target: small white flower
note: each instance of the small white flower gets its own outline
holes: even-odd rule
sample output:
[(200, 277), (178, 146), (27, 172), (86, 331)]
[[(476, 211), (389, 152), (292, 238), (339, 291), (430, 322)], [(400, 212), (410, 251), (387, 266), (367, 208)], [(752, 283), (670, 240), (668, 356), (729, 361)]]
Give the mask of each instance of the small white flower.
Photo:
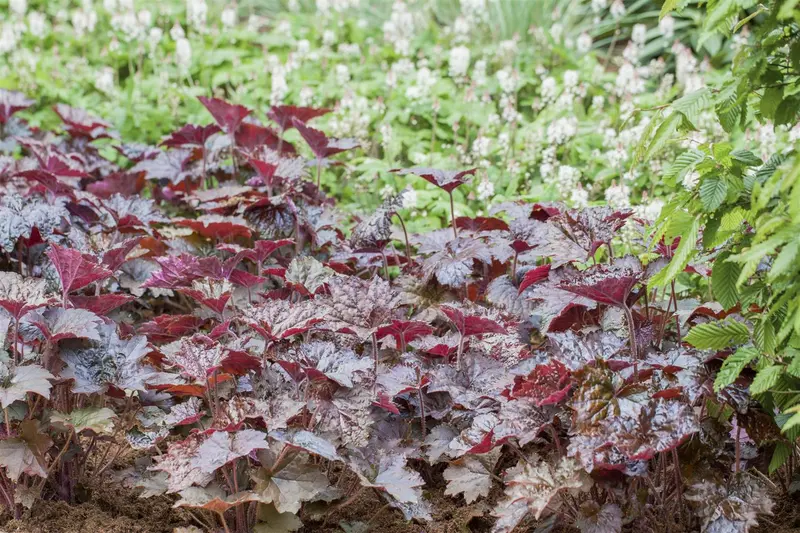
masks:
[(24, 17), (27, 10), (27, 0), (9, 0), (8, 6), (13, 15), (20, 17), (20, 18)]
[(106, 94), (110, 94), (114, 92), (115, 87), (114, 70), (109, 67), (103, 67), (98, 73), (95, 82), (95, 87), (100, 91)]
[(152, 24), (152, 14), (149, 10), (143, 9), (138, 12), (137, 17), (139, 24), (145, 28), (149, 28)]
[(489, 155), (491, 147), (491, 138), (480, 135), (473, 141), (472, 148), (473, 153), (476, 158), (485, 158)]
[(631, 40), (636, 44), (640, 46), (646, 45), (647, 35), (647, 29), (646, 25), (642, 24), (635, 24), (632, 29)]
[(351, 75), (348, 66), (344, 64), (338, 64), (335, 69), (335, 73), (337, 82), (341, 87), (345, 85), (351, 80)]
[(453, 78), (460, 78), (465, 77), (469, 69), (471, 54), (469, 49), (465, 46), (459, 46), (451, 49), (449, 59), (449, 75)]
[(150, 48), (150, 53), (154, 55), (157, 48), (159, 44), (163, 37), (163, 30), (158, 27), (154, 27), (150, 29), (148, 40), (148, 44)]
[(515, 93), (517, 89), (518, 77), (518, 73), (508, 68), (500, 69), (496, 74), (496, 77), (502, 91), (507, 94)]
[(206, 28), (207, 15), (208, 11), (208, 7), (205, 0), (187, 0), (186, 5), (186, 13), (188, 24), (199, 32), (204, 32)]
[(684, 177), (682, 181), (683, 186), (688, 190), (693, 190), (697, 185), (699, 181), (700, 176), (697, 171), (688, 172)]
[(289, 89), (285, 76), (285, 68), (281, 65), (276, 65), (271, 72), (271, 95), (270, 97), (271, 105), (281, 105)]
[(79, 9), (72, 12), (71, 21), (77, 38), (83, 37), (85, 34), (93, 31), (97, 22), (97, 13), (93, 10)]
[(298, 97), (298, 101), (299, 105), (304, 106), (311, 106), (313, 103), (313, 99), (314, 93), (312, 87), (304, 86), (300, 91)]
[(38, 38), (42, 38), (46, 36), (48, 29), (46, 16), (42, 13), (38, 11), (33, 11), (28, 16), (28, 30), (30, 34)]
[(575, 88), (578, 84), (579, 80), (579, 73), (573, 70), (569, 70), (564, 73), (563, 78), (565, 87), (569, 89)]
[(592, 47), (593, 41), (591, 35), (584, 31), (577, 39), (577, 48), (578, 52), (584, 54), (590, 51)]
[(622, 207), (628, 207), (630, 204), (630, 188), (626, 185), (622, 183), (620, 184), (612, 183), (612, 185), (606, 189), (605, 196), (607, 202), (609, 206), (617, 208)]
[(673, 17), (669, 15), (665, 15), (659, 22), (659, 30), (662, 36), (666, 39), (672, 39), (674, 35), (674, 27), (675, 21)]
[(570, 202), (574, 207), (579, 208), (586, 207), (588, 204), (589, 196), (588, 191), (578, 184), (578, 187), (573, 188), (570, 194)]
[(486, 84), (487, 78), (486, 72), (487, 64), (485, 60), (481, 59), (476, 62), (472, 70), (472, 79), (477, 86), (483, 86)]
[(614, 0), (610, 7), (610, 13), (613, 19), (618, 19), (625, 15), (626, 9), (623, 0)]
[(221, 14), (221, 21), (223, 26), (227, 28), (231, 28), (236, 25), (237, 19), (237, 14), (235, 8), (230, 7), (223, 10)]
[(192, 60), (192, 50), (190, 42), (185, 38), (179, 38), (176, 42), (176, 48), (175, 57), (178, 67), (185, 72), (190, 68)]
[(418, 204), (418, 194), (416, 190), (412, 188), (408, 188), (405, 193), (403, 197), (403, 207), (407, 209), (411, 209), (415, 208)]
[(483, 178), (477, 186), (477, 196), (480, 201), (485, 202), (491, 199), (494, 195), (494, 187), (493, 183), (486, 178)]
[(170, 36), (172, 40), (176, 42), (181, 39), (185, 38), (185, 33), (181, 25), (176, 22), (170, 30)]
[(5, 54), (15, 49), (18, 42), (18, 35), (11, 23), (4, 23), (0, 29), (0, 54)]

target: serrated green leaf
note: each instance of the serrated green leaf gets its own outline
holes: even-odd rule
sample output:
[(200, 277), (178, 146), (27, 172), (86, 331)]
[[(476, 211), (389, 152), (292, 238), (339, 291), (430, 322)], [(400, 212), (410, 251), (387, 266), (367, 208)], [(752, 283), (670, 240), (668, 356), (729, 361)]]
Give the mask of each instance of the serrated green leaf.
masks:
[(685, 340), (693, 346), (699, 349), (709, 349), (720, 350), (734, 344), (742, 343), (748, 340), (750, 336), (749, 330), (744, 324), (733, 321), (725, 321), (721, 322), (711, 322), (698, 325), (691, 329)]
[(773, 453), (768, 469), (770, 474), (772, 474), (785, 464), (791, 454), (791, 448), (784, 442), (778, 442)]
[(736, 263), (727, 261), (728, 253), (719, 256), (714, 263), (711, 277), (712, 289), (714, 296), (724, 309), (730, 309), (738, 303), (739, 299), (737, 287), (737, 283), (741, 270), (741, 266)]
[(794, 414), (784, 421), (781, 426), (781, 432), (786, 433), (799, 425), (800, 425), (800, 412), (794, 412)]
[(744, 368), (754, 359), (758, 356), (758, 351), (752, 347), (744, 347), (739, 349), (734, 353), (730, 355), (726, 358), (715, 379), (714, 384), (714, 390), (718, 392), (725, 387), (731, 384), (737, 379)]
[(776, 126), (785, 125), (794, 125), (797, 121), (797, 116), (800, 109), (800, 101), (796, 98), (784, 98), (779, 104), (775, 112), (774, 121)]
[(699, 217), (690, 218), (690, 223), (681, 234), (681, 239), (679, 244), (675, 251), (672, 259), (668, 265), (663, 268), (650, 279), (649, 283), (649, 287), (662, 287), (674, 279), (682, 271), (696, 252), (696, 246), (700, 225), (700, 221)]
[(718, 176), (713, 175), (705, 178), (700, 185), (700, 197), (705, 211), (713, 211), (720, 207), (726, 197), (728, 189), (728, 184), (724, 179)]
[(669, 167), (664, 174), (664, 178), (668, 183), (673, 184), (680, 181), (699, 163), (705, 159), (705, 154), (695, 149), (690, 149), (677, 156), (673, 163)]
[(787, 373), (795, 377), (800, 378), (800, 355), (795, 355), (787, 367)]
[(642, 159), (647, 160), (651, 159), (653, 155), (660, 151), (672, 138), (682, 120), (682, 115), (679, 113), (673, 113), (660, 124), (655, 133)]
[(785, 245), (774, 261), (767, 277), (768, 281), (773, 282), (781, 275), (795, 273), (799, 266), (796, 259), (800, 250), (800, 241), (796, 240)]
[(772, 355), (774, 354), (776, 346), (776, 338), (774, 326), (766, 315), (762, 315), (759, 320), (755, 322), (753, 330), (753, 336), (756, 346), (758, 346), (762, 352)]
[(661, 114), (659, 113), (651, 119), (642, 133), (639, 141), (633, 153), (633, 161), (637, 162), (641, 161), (645, 154), (649, 145), (650, 138), (654, 130), (659, 123), (659, 121)]
[(783, 99), (783, 87), (769, 87), (765, 89), (761, 100), (759, 109), (762, 116), (771, 120), (774, 120), (777, 110)]
[(759, 166), (763, 165), (763, 161), (749, 150), (738, 149), (730, 152), (730, 157), (734, 160), (743, 164), (747, 166)]
[(660, 11), (659, 16), (659, 20), (665, 16), (678, 8), (681, 4), (681, 0), (665, 0)]
[(781, 365), (771, 365), (759, 371), (750, 386), (750, 390), (751, 394), (761, 394), (767, 391), (776, 385), (784, 371), (784, 367)]
[(693, 129), (696, 129), (695, 125), (700, 114), (711, 102), (711, 92), (707, 87), (688, 94), (674, 101), (671, 106), (674, 111), (682, 114), (684, 118), (690, 122)]

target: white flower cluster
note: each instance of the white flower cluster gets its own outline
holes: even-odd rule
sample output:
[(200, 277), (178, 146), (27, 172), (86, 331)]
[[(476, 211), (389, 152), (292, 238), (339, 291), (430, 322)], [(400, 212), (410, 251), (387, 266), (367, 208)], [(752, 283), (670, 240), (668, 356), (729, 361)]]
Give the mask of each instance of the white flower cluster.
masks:
[(458, 81), (464, 81), (467, 75), (470, 65), (471, 53), (469, 48), (465, 46), (458, 46), (451, 49), (449, 56), (449, 76)]
[(411, 40), (415, 33), (416, 20), (413, 14), (409, 9), (405, 2), (401, 0), (396, 0), (393, 5), (390, 18), (383, 25), (384, 39), (393, 46), (398, 53), (408, 57), (411, 53)]
[(186, 14), (188, 25), (196, 31), (203, 34), (207, 29), (207, 25), (208, 7), (205, 0), (186, 0)]
[(425, 66), (417, 70), (414, 83), (406, 89), (406, 97), (415, 102), (424, 101), (430, 98), (431, 91), (437, 80), (436, 73), (426, 66)]

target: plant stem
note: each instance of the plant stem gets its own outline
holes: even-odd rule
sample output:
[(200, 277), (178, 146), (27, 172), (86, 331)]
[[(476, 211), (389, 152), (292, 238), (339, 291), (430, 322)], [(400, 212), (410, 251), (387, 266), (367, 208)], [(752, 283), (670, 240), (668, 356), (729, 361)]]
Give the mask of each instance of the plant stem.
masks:
[(736, 424), (735, 447), (735, 458), (734, 473), (738, 474), (740, 470), (741, 453), (740, 438), (740, 433), (741, 431), (739, 425), (738, 417), (734, 418)]
[(317, 161), (317, 165), (316, 182), (317, 188), (320, 189), (321, 187), (321, 171), (322, 161), (318, 156)]
[(407, 229), (405, 225), (402, 217), (397, 213), (395, 213), (399, 220), (404, 234), (405, 246), (405, 251), (407, 260), (407, 264), (411, 264), (410, 247)]
[(457, 239), (458, 234), (455, 217), (454, 200), (452, 191), (448, 191), (449, 197), (450, 205), (452, 226), (454, 233), (454, 235)]
[(422, 435), (423, 440), (426, 435), (426, 417), (424, 401), (422, 389), (418, 389), (418, 394), (420, 405), (420, 416)]
[(219, 512), (217, 513), (221, 521), (224, 528), (225, 533), (231, 533), (231, 532), (228, 526), (223, 512)]
[(457, 371), (460, 371), (462, 366), (462, 362), (461, 362), (463, 350), (464, 338), (463, 334), (460, 333), (459, 343), (458, 346), (456, 363)]
[(632, 358), (634, 361), (638, 360), (638, 349), (636, 340), (635, 335), (635, 325), (633, 316), (630, 308), (626, 304), (623, 308), (625, 313), (628, 324), (629, 330), (630, 345)]
[(379, 356), (377, 338), (375, 333), (373, 331), (372, 336), (372, 343), (374, 359), (374, 365), (375, 383), (377, 386), (377, 381), (379, 366)]

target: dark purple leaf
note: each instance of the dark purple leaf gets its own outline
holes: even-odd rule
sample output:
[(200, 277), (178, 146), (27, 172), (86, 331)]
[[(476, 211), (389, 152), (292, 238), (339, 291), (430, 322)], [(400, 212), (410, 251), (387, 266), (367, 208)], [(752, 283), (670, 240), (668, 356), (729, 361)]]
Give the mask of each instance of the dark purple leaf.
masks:
[(239, 127), (245, 118), (252, 112), (243, 106), (231, 104), (221, 99), (204, 97), (201, 96), (197, 98), (206, 108), (220, 127), (228, 134), (233, 134)]
[(448, 192), (452, 192), (457, 187), (469, 181), (470, 177), (474, 175), (478, 168), (476, 168), (460, 171), (452, 171), (421, 167), (414, 167), (406, 169), (394, 169), (390, 171), (400, 175), (413, 174), (421, 177), (436, 186)]

